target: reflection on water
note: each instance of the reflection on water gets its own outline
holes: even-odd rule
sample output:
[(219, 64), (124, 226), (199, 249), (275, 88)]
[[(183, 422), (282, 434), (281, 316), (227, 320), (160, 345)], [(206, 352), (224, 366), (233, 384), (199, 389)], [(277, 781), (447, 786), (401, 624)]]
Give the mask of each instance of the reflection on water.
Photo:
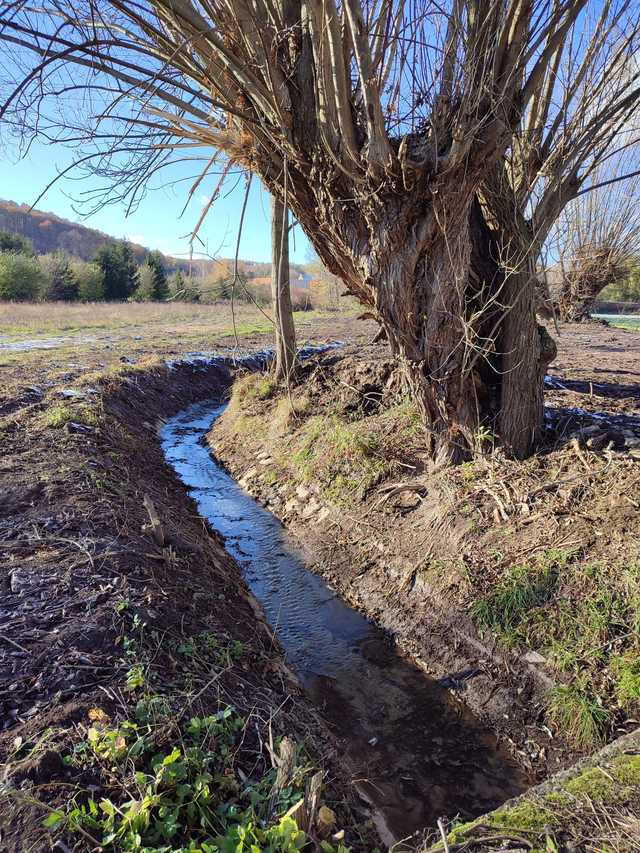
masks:
[(215, 402), (194, 404), (169, 421), (161, 431), (165, 455), (195, 499), (201, 514), (225, 537), (227, 550), (236, 558), (255, 596), (259, 599), (286, 652), (287, 659), (344, 744), (350, 763), (356, 768), (359, 787), (383, 815), (387, 835), (398, 840), (443, 816), (473, 817), (522, 792), (528, 781), (491, 735), (445, 689), (395, 652), (386, 635), (341, 600), (321, 578), (309, 571), (277, 519), (244, 492), (211, 456), (203, 438), (225, 407)]

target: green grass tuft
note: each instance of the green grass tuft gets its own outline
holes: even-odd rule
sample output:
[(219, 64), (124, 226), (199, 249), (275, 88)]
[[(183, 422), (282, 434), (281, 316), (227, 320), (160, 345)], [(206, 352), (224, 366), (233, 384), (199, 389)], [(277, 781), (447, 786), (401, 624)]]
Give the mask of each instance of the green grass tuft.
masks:
[(604, 742), (607, 728), (611, 718), (611, 712), (602, 706), (587, 688), (583, 680), (577, 680), (572, 684), (555, 686), (551, 692), (548, 710), (548, 716), (557, 726), (563, 734), (579, 748), (588, 749)]

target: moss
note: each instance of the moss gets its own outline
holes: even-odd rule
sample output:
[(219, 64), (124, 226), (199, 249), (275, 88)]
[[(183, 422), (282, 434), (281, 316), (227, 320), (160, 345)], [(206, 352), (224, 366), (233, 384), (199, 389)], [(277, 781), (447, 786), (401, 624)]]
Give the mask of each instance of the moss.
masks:
[(611, 769), (614, 776), (621, 784), (631, 786), (640, 787), (640, 755), (621, 755), (613, 761)]
[(609, 775), (600, 768), (597, 767), (592, 769), (585, 771), (578, 776), (572, 779), (564, 786), (566, 791), (575, 796), (586, 796), (593, 801), (602, 803), (615, 801), (619, 796), (619, 788)]
[(544, 831), (545, 827), (559, 824), (559, 818), (553, 811), (541, 803), (531, 800), (523, 800), (510, 807), (499, 809), (492, 814), (486, 822), (493, 826), (508, 829), (508, 828)]
[(562, 809), (572, 805), (574, 799), (567, 794), (562, 792), (552, 792), (545, 795), (544, 800), (545, 805), (554, 809)]

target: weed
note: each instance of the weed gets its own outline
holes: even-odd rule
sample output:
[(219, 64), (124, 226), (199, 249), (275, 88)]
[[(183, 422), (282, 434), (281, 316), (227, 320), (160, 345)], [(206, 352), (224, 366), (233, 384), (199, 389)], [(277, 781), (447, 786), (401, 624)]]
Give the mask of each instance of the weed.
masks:
[(129, 691), (133, 691), (143, 687), (147, 681), (144, 667), (140, 664), (136, 664), (128, 670), (126, 678), (126, 686)]
[(248, 402), (254, 400), (266, 400), (272, 397), (277, 389), (277, 384), (272, 377), (261, 374), (250, 374), (238, 380), (234, 383), (231, 400), (229, 405), (232, 410), (239, 409)]
[(548, 709), (548, 716), (556, 725), (577, 747), (586, 749), (603, 742), (605, 738), (607, 727), (611, 719), (611, 712), (604, 708), (587, 688), (584, 679), (578, 679), (575, 683), (566, 685), (558, 685), (552, 689)]
[[(307, 836), (285, 812), (302, 796), (305, 774), (299, 774), (292, 785), (274, 794), (275, 770), (270, 770), (254, 781), (238, 774), (233, 767), (236, 739), (246, 722), (229, 706), (212, 715), (192, 718), (188, 723), (170, 724), (173, 736), (170, 742), (166, 742), (167, 729), (147, 723), (151, 699), (147, 701), (136, 721), (128, 720), (116, 727), (110, 727), (106, 713), (93, 714), (101, 719), (88, 730), (86, 741), (66, 761), (86, 767), (91, 761), (108, 766), (110, 778), (117, 781), (118, 796), (109, 793), (98, 801), (77, 794), (65, 808), (52, 811), (44, 821), (46, 828), (63, 829), (95, 840), (96, 844), (108, 850), (154, 853), (179, 849), (185, 853), (204, 853), (270, 851), (274, 853), (293, 853), (307, 844)], [(327, 852), (348, 853), (342, 845), (335, 848), (326, 843), (322, 849)]]
[(90, 426), (96, 426), (99, 421), (98, 415), (95, 408), (87, 405), (81, 405), (73, 406), (62, 404), (58, 404), (47, 407), (42, 417), (42, 421), (45, 426), (52, 428), (60, 428), (71, 422), (79, 423)]
[(543, 561), (532, 565), (526, 564), (513, 566), (493, 591), (486, 596), (477, 600), (472, 606), (471, 611), (473, 617), (479, 625), (502, 635), (503, 640), (509, 644), (514, 645), (521, 639), (516, 630), (534, 607), (539, 607), (549, 599), (555, 587), (557, 580), (556, 562), (550, 561)]

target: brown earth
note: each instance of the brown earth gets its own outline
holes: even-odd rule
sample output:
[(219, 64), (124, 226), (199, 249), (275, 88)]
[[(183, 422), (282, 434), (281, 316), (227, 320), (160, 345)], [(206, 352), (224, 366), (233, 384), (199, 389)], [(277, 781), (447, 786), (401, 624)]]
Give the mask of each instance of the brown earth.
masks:
[[(510, 745), (524, 767), (541, 779), (603, 742), (634, 728), (640, 708), (635, 700), (622, 701), (613, 666), (628, 660), (634, 678), (640, 674), (637, 625), (640, 582), (640, 335), (595, 324), (561, 328), (560, 350), (547, 393), (549, 431), (540, 453), (523, 464), (506, 460), (498, 448), (452, 471), (430, 471), (412, 411), (402, 400), (385, 346), (349, 346), (303, 367), (290, 393), (280, 398), (257, 380), (238, 390), (227, 413), (216, 424), (210, 437), (213, 451), (243, 485), (281, 519), (305, 549), (310, 563), (351, 603), (387, 630), (412, 658), (445, 683)], [(519, 590), (520, 576), (547, 579), (549, 588), (526, 605), (513, 624), (502, 624), (505, 604), (495, 600), (495, 589)], [(499, 611), (478, 618), (477, 604), (486, 603)], [(579, 718), (586, 714), (573, 731), (564, 716)], [(554, 714), (549, 703), (549, 690), (557, 700)], [(611, 599), (612, 613), (600, 613)], [(610, 420), (590, 417), (604, 412)]]
[[(222, 369), (167, 368), (161, 358), (194, 349), (229, 346), (229, 338), (207, 339), (122, 342), (115, 349), (88, 347), (7, 360), (0, 371), (0, 568), (3, 587), (0, 643), (1, 753), (12, 790), (0, 807), (0, 851), (49, 850), (55, 837), (40, 825), (48, 807), (63, 802), (76, 787), (94, 786), (98, 797), (109, 790), (109, 779), (83, 775), (61, 760), (87, 733), (89, 711), (98, 709), (114, 720), (125, 717), (138, 694), (124, 686), (130, 664), (125, 645), (134, 636), (145, 653), (153, 689), (171, 688), (176, 713), (210, 713), (222, 704), (232, 704), (251, 719), (238, 761), (248, 774), (269, 765), (268, 730), (306, 744), (315, 764), (325, 768), (325, 800), (335, 807), (352, 849), (372, 849), (366, 814), (351, 800), (333, 738), (284, 665), (279, 647), (221, 542), (203, 523), (182, 486), (165, 464), (156, 437), (156, 421), (229, 385), (232, 377)], [(336, 513), (315, 526), (299, 519), (299, 509), (287, 511), (281, 490), (248, 478), (252, 488), (327, 560), (326, 573), (345, 595), (391, 631), (432, 672), (452, 679), (452, 686), (492, 722), (539, 775), (567, 761), (574, 750), (547, 737), (541, 726), (543, 703), (540, 687), (551, 677), (546, 667), (528, 663), (481, 637), (460, 606), (462, 583), (452, 568), (451, 583), (438, 588), (414, 569), (436, 536), (446, 558), (469, 541), (454, 506), (451, 519), (435, 512), (433, 497), (413, 505), (412, 492), (402, 492), (375, 506), (382, 494), (374, 491)], [(563, 545), (564, 530), (525, 520), (542, 510), (553, 515), (566, 503), (571, 533), (578, 497), (546, 486), (562, 464), (571, 476), (578, 472), (601, 505), (599, 523), (608, 533), (597, 539), (598, 555), (622, 549), (623, 528), (635, 535), (637, 480), (630, 454), (607, 447), (599, 451), (559, 447), (540, 457), (534, 478), (543, 490), (530, 500), (530, 516), (521, 516), (515, 496), (500, 501), (509, 520), (499, 525), (492, 517), (500, 503), (481, 488), (473, 501), (488, 528), (475, 553), (484, 553), (495, 536), (523, 545), (511, 532), (526, 529), (528, 549)], [(563, 336), (557, 376), (612, 383), (605, 391), (549, 390), (552, 404), (628, 413), (638, 408), (639, 337), (599, 326), (571, 330)], [(386, 351), (366, 346), (376, 327), (348, 319), (315, 320), (306, 333), (317, 342), (336, 337), (350, 342), (343, 355), (327, 356), (305, 390), (321, 411), (376, 411), (380, 374), (365, 364), (386, 362)], [(242, 644), (243, 654), (220, 669), (203, 660), (187, 666), (174, 650), (183, 640), (210, 633), (224, 650)], [(263, 444), (259, 435), (242, 456), (227, 447), (224, 458), (235, 471), (244, 473)], [(168, 533), (164, 548), (153, 540), (143, 496), (150, 496)], [(424, 468), (418, 443), (397, 456), (394, 481), (414, 463)], [(478, 486), (503, 475), (507, 461), (479, 462)], [(270, 336), (250, 333), (242, 338), (248, 351), (262, 348)], [(441, 482), (442, 493), (455, 503), (458, 476)], [(335, 365), (347, 360), (346, 386), (335, 384)], [(479, 661), (481, 673), (467, 680), (458, 674)], [(630, 727), (619, 710), (611, 734)], [(495, 572), (512, 561), (515, 552), (506, 548)], [(63, 837), (76, 850), (88, 849), (85, 842)], [(431, 610), (424, 605), (427, 594), (434, 596)], [(513, 719), (501, 722), (501, 710)], [(494, 580), (486, 573), (484, 589)]]
[[(97, 713), (114, 722), (127, 718), (139, 697), (150, 691), (169, 695), (175, 717), (208, 714), (230, 705), (247, 719), (236, 762), (250, 778), (272, 765), (268, 743), (285, 735), (304, 747), (311, 763), (324, 768), (324, 801), (334, 805), (354, 849), (369, 849), (366, 811), (352, 802), (333, 738), (283, 662), (279, 645), (218, 536), (204, 525), (188, 495), (164, 461), (156, 433), (159, 418), (168, 417), (191, 402), (225, 392), (234, 375), (227, 367), (163, 363), (161, 351), (133, 365), (120, 362), (116, 373), (101, 371), (96, 354), (76, 348), (69, 363), (69, 353), (43, 354), (26, 366), (13, 359), (2, 370), (0, 433), (3, 453), (0, 462), (0, 580), (2, 584), (0, 650), (0, 745), (6, 786), (0, 804), (0, 851), (48, 851), (57, 836), (41, 826), (47, 812), (89, 785), (97, 797), (109, 794), (114, 780), (80, 771), (61, 760), (82, 742)], [(196, 653), (186, 661), (176, 649), (203, 636), (219, 650), (216, 662)], [(146, 684), (138, 690), (125, 684), (132, 665), (131, 645), (144, 664)], [(154, 539), (143, 499), (150, 498), (166, 530), (163, 546)], [(259, 350), (270, 343), (270, 335), (244, 337), (245, 350)], [(62, 849), (88, 849), (87, 840), (62, 834)], [(320, 341), (341, 324), (332, 321), (313, 330)], [(175, 358), (182, 346), (173, 340), (167, 348)], [(210, 340), (210, 347), (229, 342)]]

